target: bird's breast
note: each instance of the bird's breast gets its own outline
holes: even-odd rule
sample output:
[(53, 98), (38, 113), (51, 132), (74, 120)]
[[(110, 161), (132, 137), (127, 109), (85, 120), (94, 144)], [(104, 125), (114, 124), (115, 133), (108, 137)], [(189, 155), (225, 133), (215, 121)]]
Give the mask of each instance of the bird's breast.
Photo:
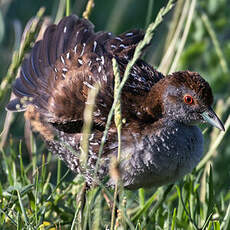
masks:
[(172, 183), (186, 174), (192, 171), (199, 161), (203, 152), (203, 139), (202, 134), (199, 128), (195, 126), (188, 126), (181, 124), (174, 124), (171, 126), (162, 128), (159, 132), (146, 135), (139, 141), (134, 144), (124, 148), (123, 153), (123, 160), (121, 164), (122, 177), (125, 187), (132, 189), (143, 187), (159, 186), (165, 184)]

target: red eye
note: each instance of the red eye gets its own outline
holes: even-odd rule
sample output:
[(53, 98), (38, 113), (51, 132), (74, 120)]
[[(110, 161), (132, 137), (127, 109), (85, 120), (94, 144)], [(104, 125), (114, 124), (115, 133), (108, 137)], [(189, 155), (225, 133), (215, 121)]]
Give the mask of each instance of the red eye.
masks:
[(193, 104), (193, 100), (192, 96), (188, 95), (185, 95), (184, 97), (184, 101), (185, 103), (190, 105)]

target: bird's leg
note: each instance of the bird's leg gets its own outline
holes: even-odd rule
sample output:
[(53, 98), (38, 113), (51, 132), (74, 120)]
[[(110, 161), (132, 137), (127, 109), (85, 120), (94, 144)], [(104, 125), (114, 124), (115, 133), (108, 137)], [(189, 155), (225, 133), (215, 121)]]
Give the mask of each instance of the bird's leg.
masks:
[[(104, 190), (102, 190), (103, 197), (104, 197), (107, 204), (110, 209), (111, 213), (112, 212), (114, 203), (114, 201), (109, 198), (107, 194), (106, 194)], [(115, 217), (117, 217), (117, 212), (118, 210), (117, 205), (114, 206), (116, 206), (115, 209)], [(119, 197), (117, 196), (115, 204), (117, 204), (119, 203)]]
[(107, 204), (111, 211), (112, 211), (113, 205), (113, 201), (111, 200), (110, 199), (107, 194), (106, 194), (104, 190), (102, 190), (103, 197), (104, 197)]

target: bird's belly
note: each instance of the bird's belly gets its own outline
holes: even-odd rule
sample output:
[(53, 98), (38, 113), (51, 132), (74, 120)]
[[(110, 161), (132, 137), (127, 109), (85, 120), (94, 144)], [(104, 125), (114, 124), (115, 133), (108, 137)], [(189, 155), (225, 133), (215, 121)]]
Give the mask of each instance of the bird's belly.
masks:
[(125, 187), (131, 189), (136, 189), (142, 187), (160, 186), (166, 184), (172, 183), (184, 176), (186, 174), (192, 171), (199, 161), (203, 152), (203, 138), (200, 129), (195, 126), (185, 126), (167, 130), (163, 130), (159, 136), (151, 135), (152, 136), (147, 136), (139, 143), (133, 147), (125, 149), (123, 153), (125, 157), (121, 163), (122, 179)]

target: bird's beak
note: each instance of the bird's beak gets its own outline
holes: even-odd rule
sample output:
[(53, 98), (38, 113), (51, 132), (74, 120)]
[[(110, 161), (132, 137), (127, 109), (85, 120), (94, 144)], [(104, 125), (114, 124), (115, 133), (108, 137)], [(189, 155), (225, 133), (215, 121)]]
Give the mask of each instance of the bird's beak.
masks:
[(211, 107), (210, 108), (201, 114), (204, 120), (213, 126), (221, 130), (221, 131), (225, 131), (225, 130), (224, 126), (222, 122), (218, 117)]

